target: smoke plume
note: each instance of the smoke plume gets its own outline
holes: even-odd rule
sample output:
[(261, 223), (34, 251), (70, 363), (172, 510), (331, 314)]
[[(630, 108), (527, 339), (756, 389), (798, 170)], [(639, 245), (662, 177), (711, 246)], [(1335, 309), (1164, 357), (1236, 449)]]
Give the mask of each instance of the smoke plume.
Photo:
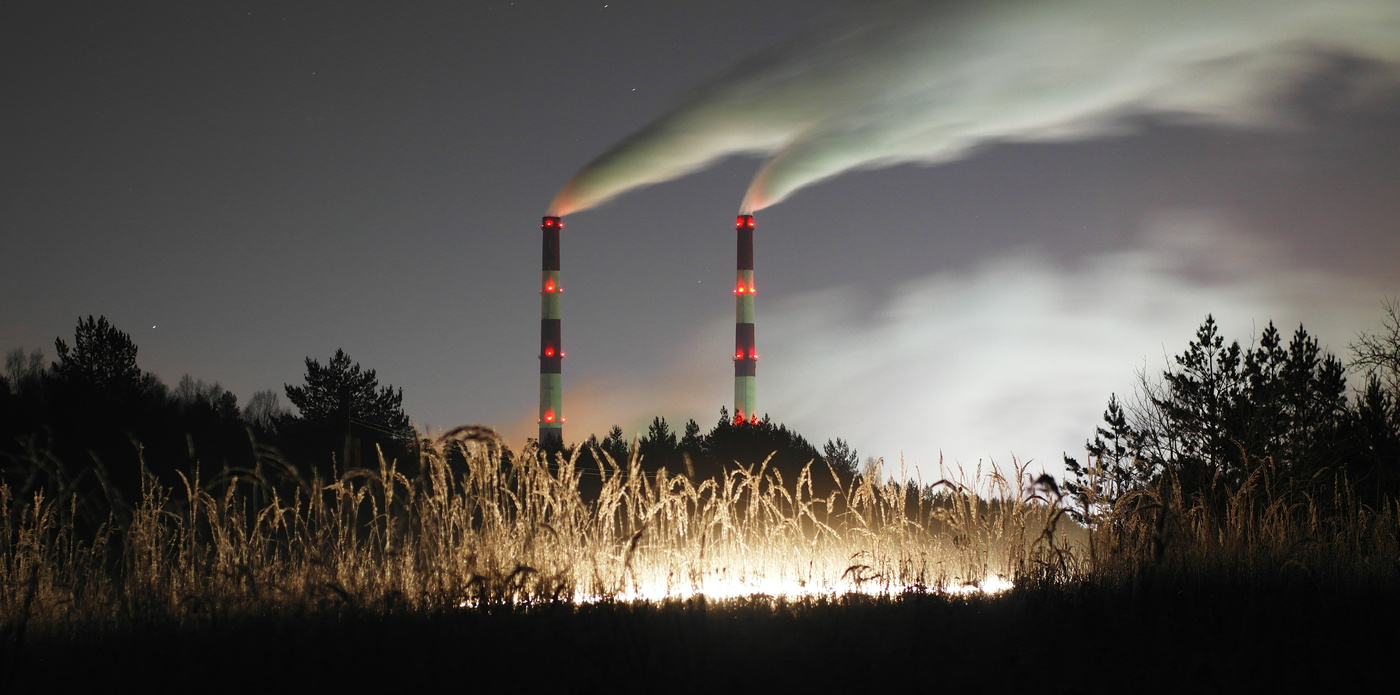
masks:
[(752, 212), (783, 200), (800, 188), (853, 169), (949, 161), (989, 142), (1057, 140), (1117, 133), (1143, 115), (1251, 127), (1284, 123), (1275, 100), (1330, 57), (1347, 56), (1383, 65), (1393, 74), (1400, 61), (1400, 1), (1384, 0), (1014, 0), (998, 2), (951, 1), (865, 3), (847, 15), (746, 60), (697, 90), (682, 104), (614, 146), (580, 171), (553, 200), (549, 214), (561, 215), (586, 209), (632, 189), (677, 178), (728, 156), (746, 154), (769, 157), (748, 190), (741, 212)]

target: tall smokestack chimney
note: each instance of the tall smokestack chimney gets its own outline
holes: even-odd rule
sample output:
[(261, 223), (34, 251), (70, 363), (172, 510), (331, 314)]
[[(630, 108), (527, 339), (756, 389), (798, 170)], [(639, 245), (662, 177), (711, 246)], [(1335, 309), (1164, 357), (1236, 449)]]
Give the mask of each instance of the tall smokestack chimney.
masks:
[(547, 216), (542, 219), (541, 227), (543, 238), (540, 370), (539, 445), (547, 450), (562, 447), (562, 384), (561, 377), (563, 352), (561, 338), (561, 314), (560, 235), (563, 225), (561, 217)]
[(734, 423), (739, 425), (744, 423), (757, 424), (756, 403), (756, 354), (754, 315), (754, 301), (755, 289), (753, 271), (753, 237), (755, 226), (753, 215), (739, 215), (736, 221), (737, 243), (736, 318)]

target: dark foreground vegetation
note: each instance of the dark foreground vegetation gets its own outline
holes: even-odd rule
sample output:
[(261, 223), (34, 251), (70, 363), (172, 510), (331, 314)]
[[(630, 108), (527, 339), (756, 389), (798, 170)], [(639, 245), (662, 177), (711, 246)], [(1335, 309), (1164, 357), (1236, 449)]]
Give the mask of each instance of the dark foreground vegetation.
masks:
[(1213, 583), (1107, 588), (1085, 583), (990, 598), (919, 594), (777, 602), (764, 599), (498, 607), (483, 611), (395, 612), (350, 609), (219, 621), (161, 621), (125, 629), (98, 629), (29, 641), (12, 676), (13, 692), (60, 692), (95, 684), (167, 691), (195, 684), (200, 692), (282, 691), (297, 687), (354, 692), (427, 688), (535, 692), (866, 692), (885, 687), (921, 692), (1160, 693), (1393, 693), (1400, 603), (1392, 584), (1334, 586), (1316, 585), (1299, 572), (1263, 584)]
[[(1209, 319), (1163, 377), (1124, 401), (1114, 397), (1082, 460), (1068, 458), (1063, 482), (1012, 466), (976, 479), (951, 478), (921, 485), (855, 471), (855, 454), (836, 441), (820, 454), (782, 426), (725, 430), (725, 417), (704, 437), (693, 424), (677, 438), (659, 418), (645, 438), (621, 451), (617, 436), (563, 451), (507, 451), (489, 429), (465, 427), (432, 440), (415, 437), (398, 456), (356, 457), (343, 428), (332, 466), (306, 465), (250, 437), (248, 459), (206, 470), (187, 459), (162, 473), (138, 466), (128, 495), (94, 456), (72, 464), (48, 439), (22, 438), (8, 454), (0, 495), (0, 688), (20, 692), (94, 684), (233, 691), (252, 688), (449, 686), (493, 690), (593, 686), (613, 691), (838, 690), (887, 686), (1003, 692), (1394, 692), (1393, 656), (1400, 645), (1400, 407), (1400, 326), (1393, 305), (1383, 333), (1360, 337), (1354, 362), (1366, 385), (1349, 393), (1343, 367), (1300, 328), (1286, 347), (1272, 326), (1248, 349), (1224, 342)], [(774, 437), (811, 456), (802, 466), (764, 456), (748, 466), (721, 465), (716, 444), (735, 437)], [(998, 596), (962, 592), (998, 574), (1016, 587)], [(339, 354), (327, 368), (360, 376), (365, 394), (385, 392)], [(319, 365), (308, 359), (307, 390), (291, 399), (313, 396)]]

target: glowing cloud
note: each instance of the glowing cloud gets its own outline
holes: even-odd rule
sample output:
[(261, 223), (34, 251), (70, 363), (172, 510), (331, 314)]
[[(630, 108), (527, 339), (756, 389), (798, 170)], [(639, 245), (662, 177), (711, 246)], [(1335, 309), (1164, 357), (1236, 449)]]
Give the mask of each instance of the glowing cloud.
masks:
[(1150, 114), (1240, 126), (1270, 125), (1282, 121), (1271, 105), (1284, 89), (1301, 81), (1327, 57), (1346, 54), (1393, 68), (1400, 63), (1400, 1), (1382, 0), (1015, 0), (1004, 2), (891, 2), (870, 6), (747, 60), (705, 85), (678, 107), (627, 138), (584, 167), (553, 200), (549, 214), (561, 215), (586, 209), (635, 188), (677, 178), (733, 154), (771, 156), (750, 186), (741, 211), (748, 213), (776, 203), (803, 187), (849, 170), (915, 162), (932, 163), (954, 159), (987, 142), (1067, 139), (1103, 135), (1123, 129), (1132, 118)]
[[(1084, 256), (1068, 266), (1033, 248), (1012, 248), (965, 269), (939, 271), (908, 280), (886, 297), (873, 298), (856, 288), (836, 286), (770, 301), (763, 316), (767, 353), (763, 410), (818, 443), (842, 435), (865, 456), (881, 456), (896, 470), (901, 458), (927, 482), (940, 478), (939, 461), (972, 468), (980, 461), (1035, 460), (1034, 469), (1059, 474), (1061, 453), (1080, 456), (1111, 392), (1130, 399), (1139, 369), (1154, 379), (1186, 345), (1207, 313), (1213, 313), (1228, 337), (1247, 343), (1271, 319), (1286, 333), (1301, 323), (1331, 351), (1345, 359), (1347, 340), (1376, 324), (1380, 298), (1395, 291), (1400, 274), (1365, 277), (1313, 269), (1293, 258), (1276, 233), (1253, 229), (1228, 213), (1214, 210), (1163, 210), (1135, 224), (1130, 248)], [(594, 373), (565, 394), (577, 407), (573, 432), (580, 438), (621, 423), (628, 438), (644, 433), (651, 416), (664, 412), (675, 428), (692, 416), (707, 430), (714, 422), (716, 405), (729, 399), (728, 362), (715, 360), (732, 342), (732, 315), (721, 311), (690, 335), (678, 337), (668, 371), (640, 378), (630, 364)], [(531, 435), (533, 420), (513, 428), (516, 441)]]

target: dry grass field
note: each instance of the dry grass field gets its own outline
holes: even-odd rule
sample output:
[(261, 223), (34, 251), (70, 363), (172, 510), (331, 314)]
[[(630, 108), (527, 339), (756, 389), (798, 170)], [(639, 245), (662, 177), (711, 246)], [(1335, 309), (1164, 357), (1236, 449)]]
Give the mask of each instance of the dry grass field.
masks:
[(389, 462), (324, 478), (299, 476), (272, 450), (261, 450), (250, 468), (226, 470), (210, 481), (192, 473), (171, 490), (149, 478), (140, 501), (126, 509), (79, 493), (59, 462), (33, 450), (28, 488), (0, 487), (0, 607), (6, 684), (24, 691), (89, 683), (178, 684), (215, 691), (284, 684), (493, 687), (493, 676), (529, 690), (593, 683), (621, 691), (862, 687), (909, 682), (930, 690), (1090, 692), (1227, 692), (1265, 690), (1375, 690), (1399, 641), (1400, 513), (1392, 499), (1375, 508), (1350, 499), (1345, 483), (1301, 490), (1261, 462), (1243, 486), (1211, 495), (1183, 495), (1169, 476), (1119, 499), (1070, 510), (1054, 481), (1018, 467), (973, 472), (919, 484), (861, 478), (846, 484), (814, 465), (791, 480), (759, 463), (707, 480), (643, 471), (635, 456), (586, 482), (571, 463), (528, 451), (503, 462), (494, 432), (465, 426), (423, 446), (418, 476), (410, 479)]

